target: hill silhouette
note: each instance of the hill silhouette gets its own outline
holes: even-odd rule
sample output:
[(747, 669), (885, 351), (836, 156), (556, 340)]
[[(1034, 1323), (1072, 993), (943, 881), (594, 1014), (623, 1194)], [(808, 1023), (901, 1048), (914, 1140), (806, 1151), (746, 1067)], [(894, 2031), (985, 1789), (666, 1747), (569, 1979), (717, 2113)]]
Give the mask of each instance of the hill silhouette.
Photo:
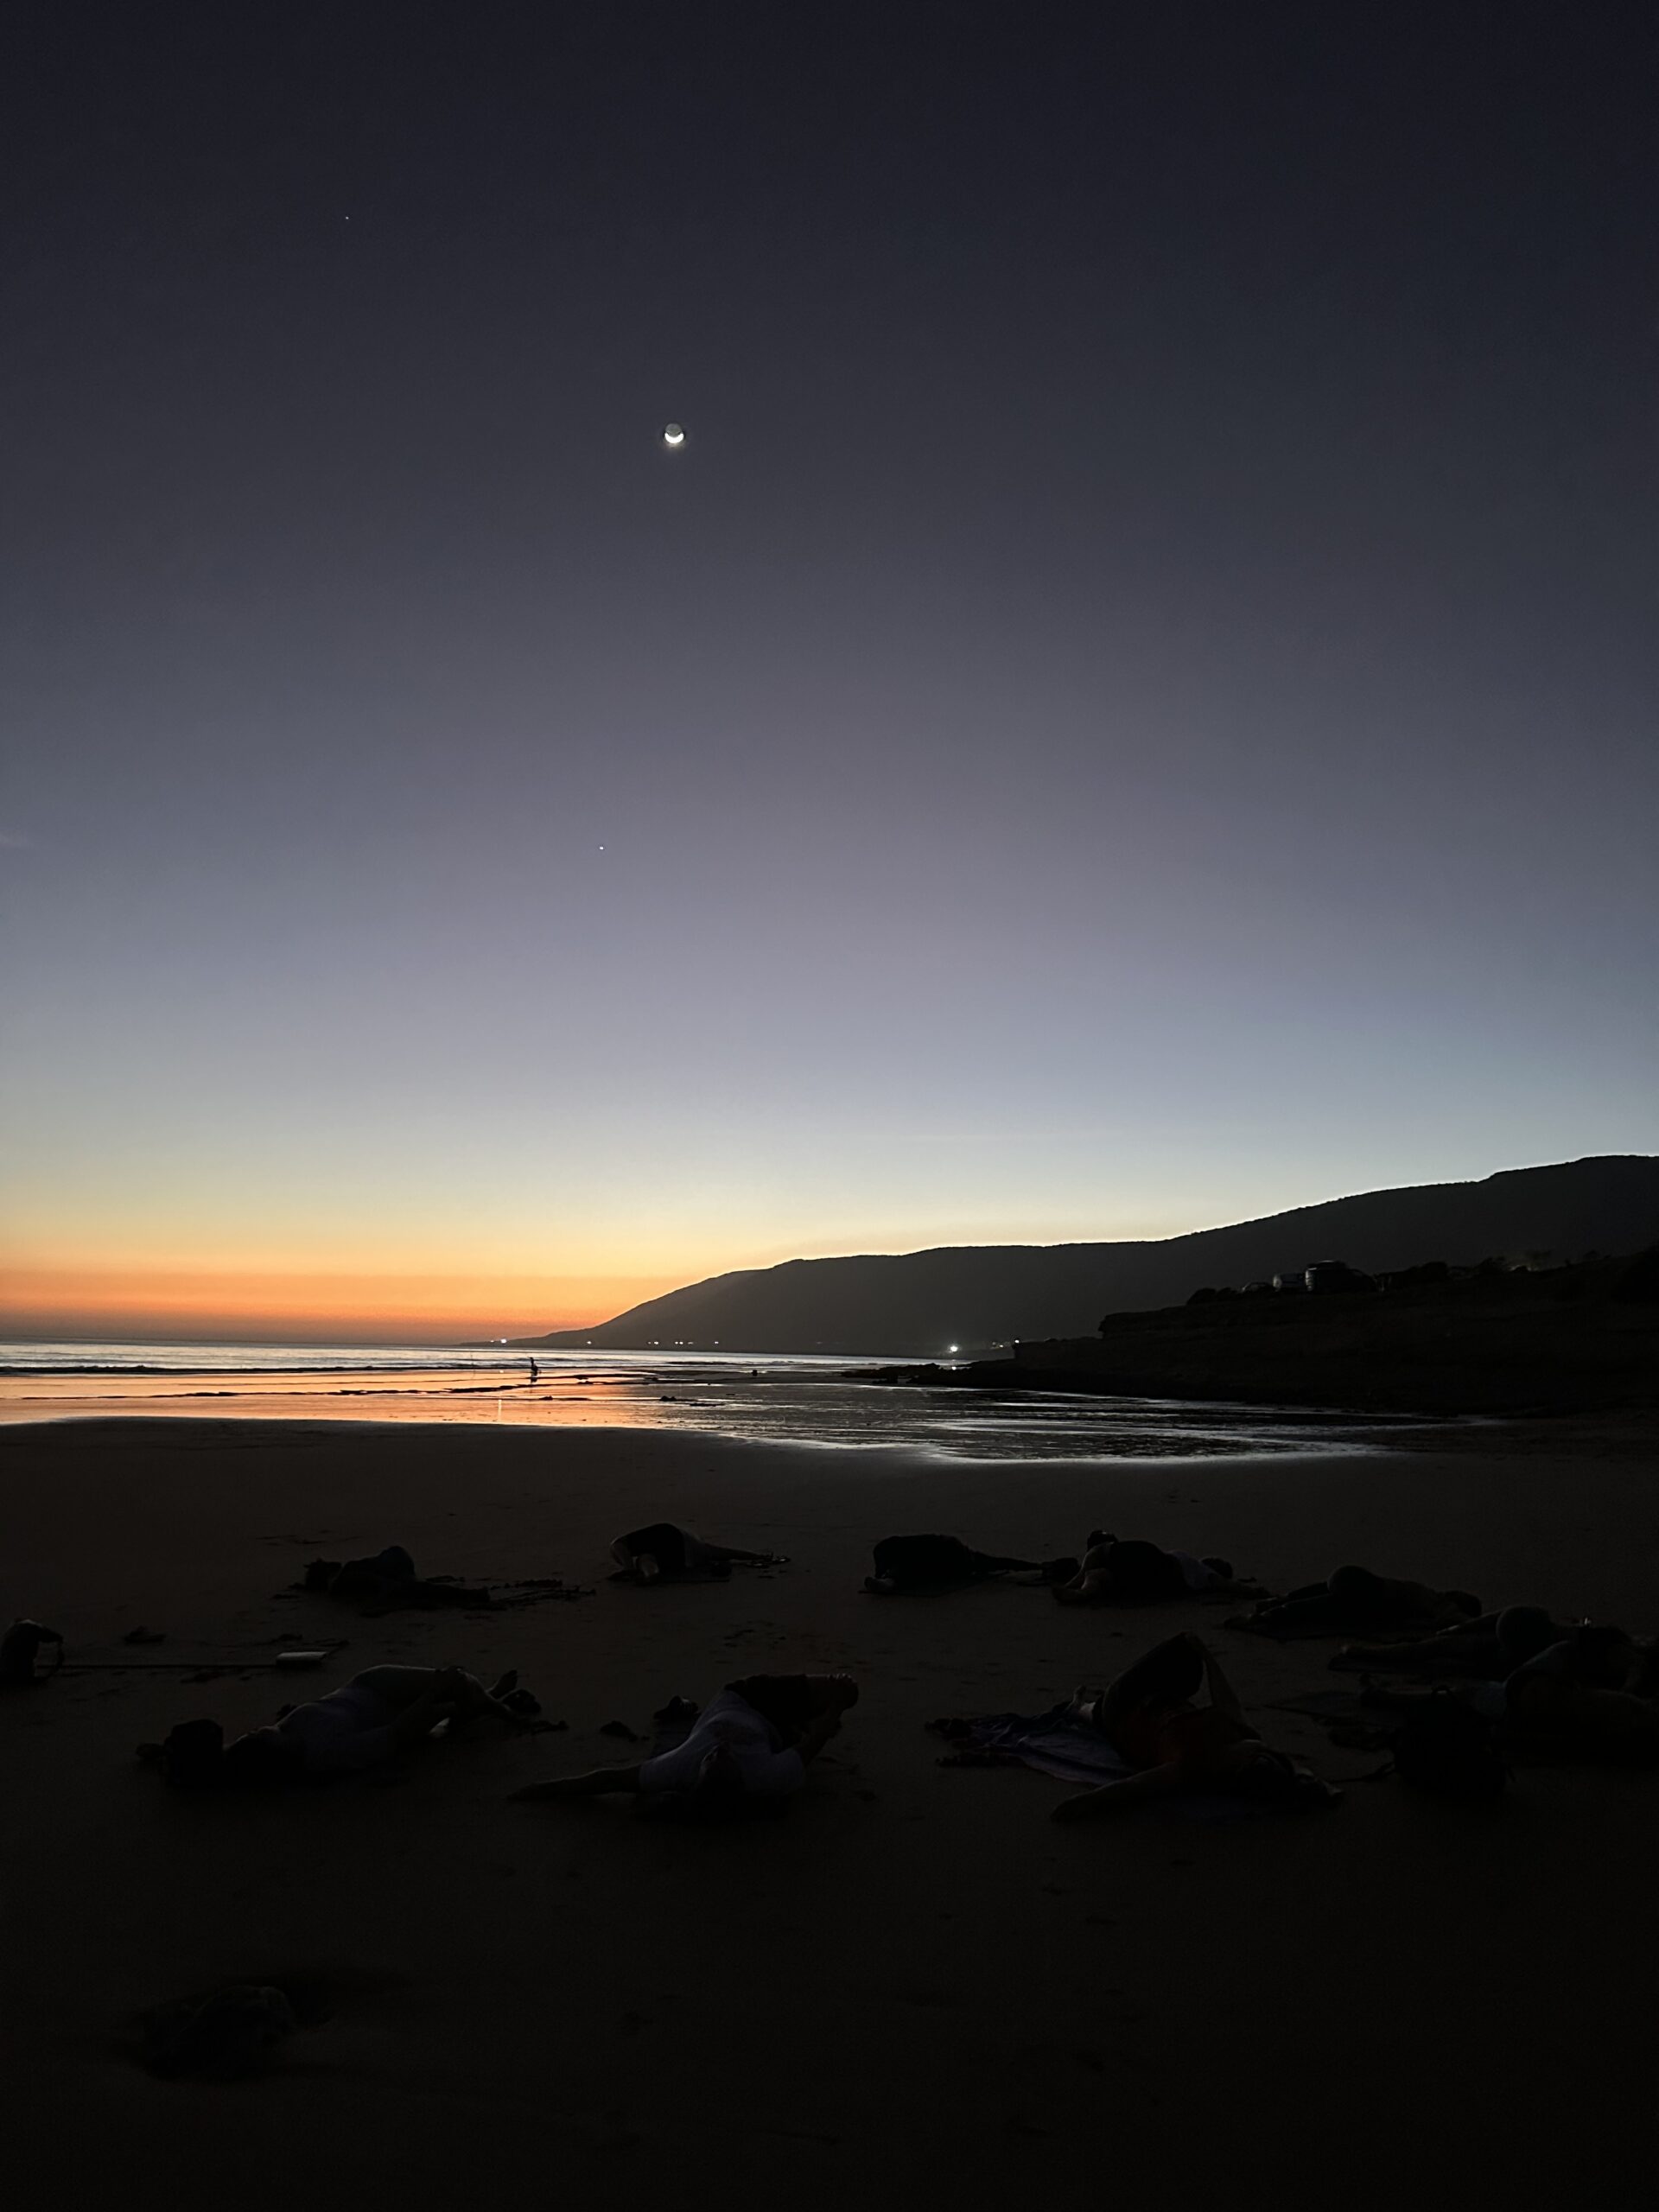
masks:
[(1386, 1294), (1241, 1298), (1112, 1314), (1089, 1337), (1021, 1341), (1012, 1353), (967, 1363), (888, 1366), (868, 1371), (872, 1380), (957, 1385), (1002, 1393), (1013, 1389), (1350, 1408), (1421, 1414), (1596, 1414), (1659, 1406), (1659, 1249), (1643, 1253), (1537, 1270), (1473, 1270), (1442, 1281), (1392, 1283)]
[(518, 1340), (522, 1346), (610, 1350), (680, 1346), (736, 1351), (931, 1356), (998, 1347), (1020, 1338), (1078, 1337), (1096, 1331), (1103, 1314), (1177, 1305), (1202, 1284), (1237, 1284), (1332, 1257), (1374, 1272), (1436, 1259), (1466, 1264), (1492, 1255), (1573, 1260), (1594, 1251), (1629, 1253), (1659, 1239), (1659, 1158), (1610, 1155), (1496, 1173), (1482, 1180), (1398, 1188), (1342, 1198), (1269, 1217), (1162, 1240), (1033, 1246), (945, 1247), (909, 1254), (803, 1260), (716, 1276), (664, 1294), (596, 1325)]

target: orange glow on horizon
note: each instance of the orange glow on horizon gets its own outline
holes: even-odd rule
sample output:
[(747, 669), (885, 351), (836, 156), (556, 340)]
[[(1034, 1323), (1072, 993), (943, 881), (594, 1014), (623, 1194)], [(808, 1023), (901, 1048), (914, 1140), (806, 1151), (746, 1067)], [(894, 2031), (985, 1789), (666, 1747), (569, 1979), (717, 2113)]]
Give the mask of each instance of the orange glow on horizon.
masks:
[(531, 1335), (591, 1325), (680, 1285), (684, 1277), (621, 1275), (512, 1276), (152, 1268), (136, 1265), (124, 1268), (37, 1267), (8, 1269), (0, 1281), (0, 1333), (25, 1338), (168, 1338), (454, 1342)]

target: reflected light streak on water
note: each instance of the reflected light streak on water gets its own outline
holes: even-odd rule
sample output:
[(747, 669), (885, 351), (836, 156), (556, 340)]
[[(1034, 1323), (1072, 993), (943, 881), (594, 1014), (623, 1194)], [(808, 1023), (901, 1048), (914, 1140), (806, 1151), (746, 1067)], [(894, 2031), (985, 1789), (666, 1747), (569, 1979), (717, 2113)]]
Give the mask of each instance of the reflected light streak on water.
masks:
[(888, 1388), (848, 1379), (848, 1360), (677, 1352), (537, 1353), (537, 1380), (531, 1382), (527, 1353), (466, 1350), (60, 1344), (0, 1346), (0, 1421), (142, 1416), (199, 1416), (688, 1431), (758, 1442), (923, 1450), (947, 1456), (989, 1459), (1194, 1458), (1375, 1449), (1391, 1426), (1370, 1418), (1294, 1409), (1034, 1393), (999, 1395), (949, 1389)]

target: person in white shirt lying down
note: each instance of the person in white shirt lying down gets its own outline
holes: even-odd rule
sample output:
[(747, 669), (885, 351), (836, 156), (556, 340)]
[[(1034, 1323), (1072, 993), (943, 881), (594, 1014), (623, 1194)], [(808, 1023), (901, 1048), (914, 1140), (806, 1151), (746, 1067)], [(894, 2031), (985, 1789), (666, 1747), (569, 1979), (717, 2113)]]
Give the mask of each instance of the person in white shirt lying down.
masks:
[(838, 1731), (842, 1714), (858, 1701), (858, 1686), (844, 1673), (827, 1675), (753, 1676), (730, 1684), (699, 1714), (683, 1744), (639, 1764), (615, 1766), (527, 1785), (511, 1794), (518, 1800), (530, 1802), (580, 1798), (613, 1793), (677, 1795), (713, 1810), (722, 1802), (785, 1797), (803, 1787), (806, 1767)]

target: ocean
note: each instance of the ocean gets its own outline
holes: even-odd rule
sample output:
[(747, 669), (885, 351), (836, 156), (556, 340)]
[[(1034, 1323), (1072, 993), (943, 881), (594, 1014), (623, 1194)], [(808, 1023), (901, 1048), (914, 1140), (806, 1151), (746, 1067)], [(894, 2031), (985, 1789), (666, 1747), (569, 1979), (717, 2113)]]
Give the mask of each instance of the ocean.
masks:
[(56, 1342), (0, 1344), (0, 1421), (193, 1417), (466, 1423), (520, 1427), (605, 1427), (700, 1432), (743, 1440), (849, 1449), (897, 1447), (950, 1457), (994, 1460), (1168, 1459), (1374, 1450), (1399, 1423), (1301, 1409), (1059, 1394), (968, 1392), (946, 1387), (889, 1387), (855, 1379), (858, 1369), (891, 1363), (835, 1357), (673, 1351), (546, 1351), (529, 1352), (492, 1347)]

